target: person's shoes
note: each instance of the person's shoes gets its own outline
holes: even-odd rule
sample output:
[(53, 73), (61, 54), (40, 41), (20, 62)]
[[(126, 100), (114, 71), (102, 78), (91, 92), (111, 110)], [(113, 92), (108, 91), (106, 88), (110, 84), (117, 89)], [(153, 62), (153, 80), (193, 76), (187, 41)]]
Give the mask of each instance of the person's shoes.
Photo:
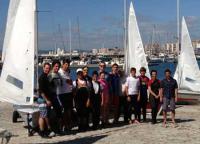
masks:
[(39, 134), (41, 138), (51, 139), (49, 138), (52, 138), (48, 136), (45, 132), (46, 131), (40, 131)]
[(48, 136), (51, 137), (55, 137), (56, 136), (55, 132), (51, 131)]

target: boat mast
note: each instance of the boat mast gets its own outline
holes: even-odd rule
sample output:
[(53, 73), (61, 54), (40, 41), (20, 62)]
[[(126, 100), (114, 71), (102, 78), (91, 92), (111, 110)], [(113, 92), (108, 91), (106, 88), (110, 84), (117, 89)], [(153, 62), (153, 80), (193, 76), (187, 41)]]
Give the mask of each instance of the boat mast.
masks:
[(72, 48), (71, 35), (71, 21), (69, 19), (69, 41), (70, 55), (70, 62), (72, 58)]
[(179, 55), (180, 45), (180, 4), (179, 6), (180, 2), (181, 1), (177, 0), (177, 55)]
[(36, 87), (35, 87), (38, 91), (39, 86), (38, 81), (38, 74), (39, 76), (38, 71), (38, 0), (35, 0), (35, 25), (34, 23), (35, 27), (35, 60), (34, 58), (35, 66), (35, 71), (36, 77), (35, 75), (36, 83)]
[(177, 57), (178, 61), (177, 63), (178, 77), (178, 86), (180, 89), (181, 81), (182, 72), (180, 72), (180, 57), (179, 59), (180, 55), (179, 57), (180, 51), (180, 0), (177, 0), (177, 51), (176, 49), (177, 53)]
[(127, 4), (126, 0), (124, 0), (124, 66), (125, 72), (128, 72), (127, 59), (127, 20), (126, 15), (127, 17), (126, 12), (126, 8)]

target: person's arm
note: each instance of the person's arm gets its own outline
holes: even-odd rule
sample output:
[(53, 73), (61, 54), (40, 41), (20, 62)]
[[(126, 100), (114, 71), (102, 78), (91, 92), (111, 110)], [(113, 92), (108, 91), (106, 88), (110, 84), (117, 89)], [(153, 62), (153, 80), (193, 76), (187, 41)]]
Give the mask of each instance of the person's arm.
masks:
[(160, 96), (160, 101), (162, 104), (163, 100), (163, 88), (160, 88), (159, 94)]
[(130, 102), (131, 101), (130, 97), (128, 93), (128, 87), (129, 89), (128, 84), (128, 78), (126, 79), (125, 88), (125, 92), (127, 97), (127, 101)]
[(175, 91), (175, 102), (179, 101), (178, 100), (178, 88), (176, 88)]
[[(48, 79), (47, 80), (46, 79), (39, 79), (39, 90), (40, 90), (40, 94), (42, 97), (44, 99), (49, 107), (51, 104), (50, 100), (49, 99), (47, 95), (47, 92), (45, 93), (45, 86), (47, 86), (49, 82)], [(47, 91), (47, 90), (46, 91)]]
[(137, 85), (138, 87), (138, 96), (137, 100), (139, 103), (140, 99), (140, 79)]
[(154, 93), (151, 88), (151, 86), (148, 86), (148, 90), (150, 93), (152, 95), (156, 98), (160, 97)]

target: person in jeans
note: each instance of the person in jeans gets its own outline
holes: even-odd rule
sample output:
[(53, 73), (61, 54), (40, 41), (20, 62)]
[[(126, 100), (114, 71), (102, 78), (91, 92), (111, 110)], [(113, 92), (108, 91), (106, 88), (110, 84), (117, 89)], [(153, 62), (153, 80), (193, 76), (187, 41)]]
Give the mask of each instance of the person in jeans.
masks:
[[(130, 76), (127, 78), (126, 83), (126, 92), (128, 104), (128, 113), (129, 123), (131, 124), (132, 122), (139, 123), (140, 121), (140, 117), (141, 113), (139, 104), (140, 100), (140, 81), (138, 77), (136, 77), (136, 68), (132, 67), (134, 68), (131, 68), (130, 72)], [(132, 108), (134, 108), (134, 111), (135, 119), (133, 122), (131, 118), (132, 112)]]
[(139, 75), (140, 83), (140, 106), (142, 110), (143, 118), (143, 122), (146, 122), (146, 112), (148, 97), (147, 91), (148, 89), (148, 85), (149, 79), (146, 75), (145, 77), (146, 72), (146, 68), (142, 67), (140, 69), (140, 77)]
[(171, 77), (171, 71), (168, 69), (166, 69), (165, 72), (165, 80), (164, 78), (161, 82), (161, 96), (160, 101), (163, 102), (162, 109), (163, 107), (163, 126), (166, 127), (167, 115), (168, 105), (170, 105), (171, 115), (172, 122), (174, 127), (175, 127), (175, 102), (177, 102), (178, 96), (178, 88), (177, 81)]
[(158, 111), (158, 107), (160, 102), (160, 82), (157, 78), (157, 72), (156, 70), (152, 70), (151, 73), (151, 78), (148, 84), (148, 89), (150, 94), (149, 97), (149, 101), (151, 106), (152, 112), (151, 110), (152, 116), (152, 124), (156, 124), (157, 120), (156, 119)]

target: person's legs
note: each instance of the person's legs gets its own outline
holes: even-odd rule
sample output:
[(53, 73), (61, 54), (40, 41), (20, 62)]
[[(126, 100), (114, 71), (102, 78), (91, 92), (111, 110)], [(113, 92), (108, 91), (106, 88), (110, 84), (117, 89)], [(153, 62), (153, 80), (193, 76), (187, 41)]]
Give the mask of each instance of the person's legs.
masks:
[(93, 104), (92, 111), (92, 115), (93, 127), (95, 130), (98, 126), (100, 121), (100, 104), (101, 106), (100, 96), (96, 96), (93, 101), (92, 104), (93, 102), (92, 106)]
[(50, 126), (48, 122), (46, 122), (46, 119), (49, 119), (47, 117), (49, 116), (47, 115), (48, 113), (47, 107), (45, 103), (44, 103), (39, 105), (40, 115), (38, 123), (39, 123), (39, 130), (40, 128), (39, 135), (42, 137), (47, 137), (46, 131), (45, 130), (47, 124), (48, 128)]
[(175, 127), (176, 122), (175, 124), (175, 99), (173, 98), (170, 99), (170, 104), (171, 116), (172, 122)]
[(114, 96), (113, 98), (114, 112), (114, 119), (113, 123), (117, 123), (119, 118), (119, 108), (120, 110), (119, 105), (119, 96)]
[(150, 96), (150, 103), (152, 111), (151, 110), (152, 118), (152, 124), (156, 123), (156, 105), (155, 98), (152, 96)]
[(167, 112), (169, 101), (169, 99), (165, 98), (163, 98), (163, 107), (162, 105), (163, 111), (163, 126), (166, 127), (167, 117)]
[(140, 111), (140, 105), (138, 101), (137, 102), (137, 97), (139, 96), (135, 95), (131, 98), (133, 98), (133, 105), (134, 109), (135, 121), (136, 123), (140, 122), (140, 117), (141, 111), (140, 113), (141, 109)]
[(145, 99), (143, 99), (141, 103), (141, 107), (143, 116), (143, 121), (146, 122), (146, 114), (147, 100)]
[[(130, 96), (130, 99), (132, 100), (128, 101), (127, 102), (127, 115), (129, 123), (132, 123), (132, 109), (134, 105), (133, 100), (133, 96)], [(134, 111), (135, 111), (135, 110), (134, 109)]]

